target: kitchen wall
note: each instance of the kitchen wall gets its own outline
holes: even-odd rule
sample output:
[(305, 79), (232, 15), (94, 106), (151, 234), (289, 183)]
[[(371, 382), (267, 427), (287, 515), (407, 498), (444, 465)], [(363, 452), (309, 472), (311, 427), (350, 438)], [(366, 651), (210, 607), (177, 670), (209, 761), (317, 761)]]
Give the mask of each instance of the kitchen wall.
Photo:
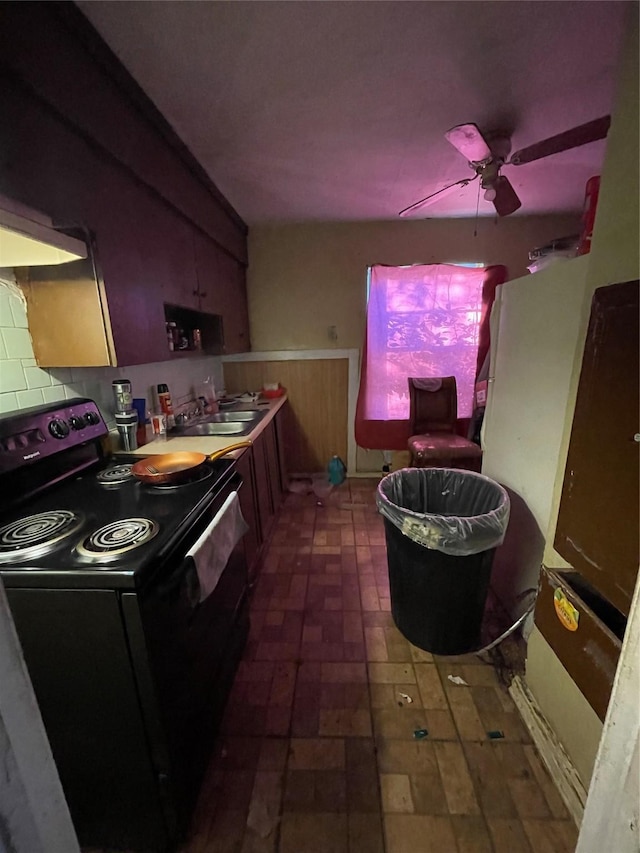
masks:
[[(249, 234), (249, 263), (247, 283), (252, 347), (256, 351), (361, 348), (365, 325), (367, 267), (377, 262), (395, 265), (452, 261), (507, 265), (511, 279), (527, 274), (528, 252), (554, 238), (579, 232), (579, 215), (556, 215), (552, 216), (515, 216), (495, 221), (493, 217), (480, 219), (474, 238), (475, 221), (467, 219), (342, 223), (315, 223), (253, 226)], [(382, 452), (357, 448), (357, 473), (381, 472), (383, 463)]]
[[(579, 231), (579, 215), (551, 216), (514, 216), (496, 221), (492, 217), (480, 219), (474, 236), (475, 222), (470, 219), (435, 219), (412, 221), (336, 223), (314, 223), (252, 226), (249, 235), (249, 265), (247, 282), (252, 348), (259, 351), (296, 349), (361, 348), (363, 340), (366, 300), (366, 268), (375, 263), (395, 265), (444, 262), (477, 262), (507, 265), (511, 279), (527, 273), (528, 251), (553, 239)], [(335, 327), (336, 338), (329, 336), (330, 327)]]
[[(15, 280), (12, 270), (0, 269), (0, 413), (79, 396), (86, 396), (96, 401), (110, 428), (114, 428), (111, 380), (117, 377), (125, 377), (131, 380), (135, 397), (145, 397), (152, 408), (155, 404), (154, 387), (160, 382), (168, 383), (175, 407), (194, 397), (194, 387), (208, 376), (213, 377), (217, 389), (221, 389), (223, 382), (222, 366), (219, 358), (210, 357), (194, 358), (183, 358), (173, 361), (114, 368), (56, 368), (40, 369), (36, 364), (28, 328), (24, 300)], [(82, 336), (82, 329), (78, 329), (78, 336)]]
[[(567, 563), (555, 552), (553, 545), (584, 345), (593, 291), (598, 287), (640, 278), (640, 223), (638, 189), (640, 185), (638, 152), (640, 127), (638, 61), (638, 7), (635, 3), (630, 8), (626, 31), (626, 38), (619, 69), (617, 94), (608, 141), (584, 296), (580, 316), (580, 326), (565, 414), (565, 425), (553, 491), (551, 516), (543, 562), (550, 567), (567, 567)], [(529, 640), (526, 676), (528, 685), (546, 717), (567, 749), (584, 782), (588, 785), (602, 729), (600, 722), (540, 632), (535, 628)], [(633, 704), (637, 716), (637, 695), (626, 694), (625, 701)], [(636, 673), (640, 663), (635, 660)]]

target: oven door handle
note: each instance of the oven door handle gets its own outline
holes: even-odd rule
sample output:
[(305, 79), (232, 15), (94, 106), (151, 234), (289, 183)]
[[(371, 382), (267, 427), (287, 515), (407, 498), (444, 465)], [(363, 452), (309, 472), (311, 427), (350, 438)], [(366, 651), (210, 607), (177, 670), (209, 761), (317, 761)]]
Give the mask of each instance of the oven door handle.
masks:
[[(179, 590), (185, 580), (189, 574), (190, 593), (198, 584), (195, 563), (192, 557), (184, 556), (178, 565), (168, 578), (157, 586), (158, 593), (162, 596), (169, 596)], [(213, 527), (215, 522), (219, 517), (221, 511), (229, 496), (234, 492), (239, 494), (244, 482), (240, 474), (236, 472), (216, 497), (215, 503), (219, 503), (218, 509), (213, 517), (204, 528), (203, 533)], [(195, 610), (200, 604), (197, 600), (191, 603)]]

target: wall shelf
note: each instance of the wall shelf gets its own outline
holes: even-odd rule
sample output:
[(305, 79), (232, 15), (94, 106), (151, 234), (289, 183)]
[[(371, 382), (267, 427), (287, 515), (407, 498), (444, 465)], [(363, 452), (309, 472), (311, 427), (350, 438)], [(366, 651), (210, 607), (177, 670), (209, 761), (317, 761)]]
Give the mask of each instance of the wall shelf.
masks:
[[(202, 312), (171, 304), (165, 303), (164, 308), (165, 323), (169, 329), (169, 324), (174, 324), (173, 329), (174, 348), (171, 352), (171, 356), (220, 355), (224, 353), (223, 319), (221, 315)], [(200, 344), (198, 347), (197, 334), (198, 330), (200, 335)], [(167, 339), (167, 348), (171, 348)]]

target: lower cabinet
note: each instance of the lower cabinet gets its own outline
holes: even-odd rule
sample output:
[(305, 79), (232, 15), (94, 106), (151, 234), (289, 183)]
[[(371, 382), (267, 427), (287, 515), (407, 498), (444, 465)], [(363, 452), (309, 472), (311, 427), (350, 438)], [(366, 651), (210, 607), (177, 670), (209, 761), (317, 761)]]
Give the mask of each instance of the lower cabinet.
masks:
[(264, 548), (268, 542), (272, 528), (283, 500), (287, 482), (283, 453), (281, 408), (274, 418), (253, 442), (252, 446), (239, 459), (236, 466), (244, 481), (244, 487), (240, 493), (241, 509), (250, 529), (245, 538), (245, 548), (249, 570), (250, 581), (254, 582), (257, 576)]
[(239, 492), (239, 501), (243, 516), (249, 527), (248, 531), (244, 537), (245, 552), (249, 571), (249, 581), (253, 581), (260, 549), (258, 517), (255, 488), (255, 479), (253, 469), (252, 449), (242, 455), (236, 462), (236, 469), (243, 479), (243, 486)]

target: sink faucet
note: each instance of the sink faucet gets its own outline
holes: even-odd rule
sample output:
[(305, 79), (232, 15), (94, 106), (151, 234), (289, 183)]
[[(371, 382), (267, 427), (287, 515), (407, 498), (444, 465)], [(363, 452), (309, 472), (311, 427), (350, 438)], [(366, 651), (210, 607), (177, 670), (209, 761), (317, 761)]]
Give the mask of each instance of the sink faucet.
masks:
[(175, 417), (175, 421), (176, 425), (183, 425), (187, 423), (191, 420), (199, 417), (202, 415), (202, 411), (200, 407), (196, 405), (193, 409), (186, 409), (179, 413)]

